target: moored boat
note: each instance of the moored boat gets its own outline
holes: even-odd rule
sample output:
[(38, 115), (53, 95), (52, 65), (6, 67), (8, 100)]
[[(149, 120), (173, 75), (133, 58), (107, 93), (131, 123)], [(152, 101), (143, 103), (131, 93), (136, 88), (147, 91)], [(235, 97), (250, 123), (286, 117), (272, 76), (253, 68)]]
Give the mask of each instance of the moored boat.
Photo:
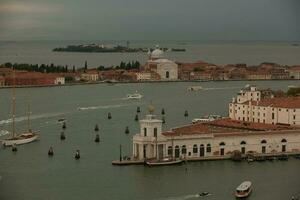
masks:
[(171, 165), (175, 165), (183, 163), (183, 160), (179, 159), (165, 158), (160, 160), (154, 159), (156, 160), (150, 160), (146, 161), (146, 164), (149, 166), (160, 166)]
[(220, 115), (208, 115), (206, 116), (205, 116), (201, 118), (194, 118), (192, 121), (192, 123), (201, 123), (214, 121), (214, 120), (222, 118)]
[(252, 183), (250, 181), (246, 181), (242, 183), (236, 188), (235, 196), (238, 198), (243, 198), (247, 197), (251, 194), (252, 190)]

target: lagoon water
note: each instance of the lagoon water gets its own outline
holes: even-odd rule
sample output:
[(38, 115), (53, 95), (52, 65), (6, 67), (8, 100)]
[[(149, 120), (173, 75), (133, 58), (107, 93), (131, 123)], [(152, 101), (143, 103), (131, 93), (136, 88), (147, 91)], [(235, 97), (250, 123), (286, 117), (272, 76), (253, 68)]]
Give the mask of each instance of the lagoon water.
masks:
[[(218, 64), (226, 64), (245, 63), (249, 65), (257, 65), (263, 62), (273, 62), (285, 65), (293, 65), (300, 64), (300, 46), (292, 46), (292, 42), (290, 43), (279, 42), (275, 43), (251, 42), (219, 42), (183, 41), (131, 41), (130, 47), (138, 47), (153, 48), (158, 43), (161, 47), (176, 48), (186, 48), (187, 52), (168, 52), (164, 55), (170, 59), (181, 62), (194, 62), (199, 60), (203, 60), (207, 62)], [(108, 66), (115, 65), (119, 65), (121, 61), (127, 61), (138, 60), (142, 65), (146, 61), (148, 57), (146, 53), (89, 53), (51, 52), (54, 47), (63, 47), (72, 44), (102, 43), (102, 41), (0, 41), (0, 64), (7, 62), (18, 63), (43, 64), (49, 64), (53, 63), (59, 65), (66, 65), (70, 66), (83, 67), (86, 60), (88, 61), (89, 67), (97, 67), (101, 65)], [(104, 41), (103, 43), (113, 45), (119, 44), (125, 46), (126, 41)]]
[[(146, 113), (147, 106), (151, 100), (156, 108), (157, 117), (161, 117), (160, 112), (163, 107), (166, 112), (166, 124), (163, 129), (168, 130), (169, 128), (190, 123), (193, 118), (211, 113), (227, 115), (228, 103), (240, 88), (249, 83), (265, 88), (279, 89), (286, 90), (288, 85), (300, 84), (295, 81), (260, 81), (254, 82), (235, 81), (231, 82), (172, 83), (117, 84), (112, 86), (105, 84), (43, 88), (29, 88), (17, 89), (17, 127), (19, 131), (26, 130), (26, 106), (29, 99), (32, 103), (32, 127), (36, 130), (40, 130), (41, 137), (39, 141), (18, 147), (18, 153), (13, 153), (10, 148), (0, 148), (0, 200), (37, 200), (44, 199), (63, 200), (67, 199), (78, 200), (86, 199), (93, 200), (99, 199), (108, 200), (145, 200), (197, 199), (197, 194), (206, 191), (214, 194), (204, 199), (215, 200), (229, 200), (234, 199), (234, 190), (243, 180), (251, 180), (254, 185), (254, 191), (249, 200), (278, 200), (291, 199), (291, 196), (300, 196), (300, 160), (279, 161), (247, 164), (246, 162), (237, 163), (230, 161), (195, 162), (180, 166), (171, 166), (152, 168), (141, 166), (112, 166), (111, 161), (119, 158), (119, 143), (123, 146), (124, 154), (131, 155), (131, 136), (138, 132), (138, 122), (134, 121), (136, 107), (140, 106), (142, 110), (141, 119)], [(11, 124), (9, 120), (11, 89), (0, 89), (0, 129), (4, 135), (6, 130), (10, 130)], [(140, 91), (145, 97), (139, 101), (125, 100), (126, 94), (136, 90)], [(67, 118), (66, 141), (61, 141), (59, 137), (62, 130), (61, 125), (57, 122), (59, 118)], [(95, 135), (94, 128), (95, 124), (99, 124), (101, 142), (97, 144), (93, 142)], [(187, 92), (186, 87), (199, 84), (206, 89), (199, 92)], [(46, 153), (51, 145), (54, 149), (54, 156), (50, 159)], [(81, 159), (76, 161), (73, 157), (76, 149), (80, 149)], [(189, 118), (184, 118), (184, 110), (189, 110)], [(131, 130), (127, 136), (124, 132), (127, 125)], [(107, 119), (107, 112), (112, 112), (112, 120)]]

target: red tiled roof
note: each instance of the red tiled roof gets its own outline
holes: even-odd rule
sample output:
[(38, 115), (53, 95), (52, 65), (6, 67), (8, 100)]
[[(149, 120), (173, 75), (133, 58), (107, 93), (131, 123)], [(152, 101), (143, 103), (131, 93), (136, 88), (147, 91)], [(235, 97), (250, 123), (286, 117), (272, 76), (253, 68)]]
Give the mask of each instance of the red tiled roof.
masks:
[[(263, 99), (260, 101), (251, 101), (251, 104), (255, 106), (261, 106), (266, 107), (271, 106), (269, 107), (286, 108), (300, 108), (300, 97), (281, 97), (277, 98), (269, 98)], [(245, 102), (242, 104), (249, 104), (249, 101)]]
[(226, 119), (222, 119), (207, 123), (201, 123), (193, 124), (173, 129), (169, 131), (162, 133), (165, 136), (173, 136), (190, 135), (213, 134), (216, 136), (220, 136), (228, 134), (245, 134), (251, 132), (273, 131), (290, 130), (295, 130), (300, 128), (298, 127), (286, 125), (278, 125), (259, 123), (249, 122), (245, 122), (236, 120), (232, 120), (229, 118)]

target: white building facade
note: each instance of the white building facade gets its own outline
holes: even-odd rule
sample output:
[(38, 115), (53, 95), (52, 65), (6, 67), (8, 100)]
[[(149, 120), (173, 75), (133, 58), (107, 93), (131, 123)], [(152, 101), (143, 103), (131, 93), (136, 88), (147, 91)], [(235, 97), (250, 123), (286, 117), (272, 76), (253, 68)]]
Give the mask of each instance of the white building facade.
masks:
[(160, 80), (168, 81), (174, 80), (178, 80), (178, 64), (170, 60), (164, 58), (164, 52), (158, 48), (158, 45), (157, 48), (153, 51), (148, 53), (149, 55), (149, 59), (147, 63), (148, 69), (155, 72), (160, 76)]
[(245, 90), (241, 90), (238, 94), (232, 101), (229, 105), (229, 117), (234, 120), (240, 120), (242, 121), (253, 122), (271, 124), (279, 124), (300, 125), (300, 97), (289, 97), (273, 98), (275, 97), (262, 98), (262, 92), (255, 87), (251, 87), (250, 89)]
[(65, 83), (65, 77), (56, 77), (55, 80), (54, 84), (55, 82), (55, 85), (64, 85)]

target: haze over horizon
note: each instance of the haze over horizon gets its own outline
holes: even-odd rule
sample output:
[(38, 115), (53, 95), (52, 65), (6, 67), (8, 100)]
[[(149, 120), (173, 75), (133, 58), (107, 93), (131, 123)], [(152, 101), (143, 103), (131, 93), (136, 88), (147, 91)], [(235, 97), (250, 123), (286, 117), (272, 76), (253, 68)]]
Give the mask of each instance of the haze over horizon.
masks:
[(138, 0), (91, 0), (87, 1), (77, 0), (0, 0), (0, 40), (191, 40), (214, 41), (300, 41), (300, 28), (299, 24), (300, 14), (300, 0), (254, 0), (250, 1), (232, 0), (223, 1), (217, 0), (154, 0), (145, 2)]

